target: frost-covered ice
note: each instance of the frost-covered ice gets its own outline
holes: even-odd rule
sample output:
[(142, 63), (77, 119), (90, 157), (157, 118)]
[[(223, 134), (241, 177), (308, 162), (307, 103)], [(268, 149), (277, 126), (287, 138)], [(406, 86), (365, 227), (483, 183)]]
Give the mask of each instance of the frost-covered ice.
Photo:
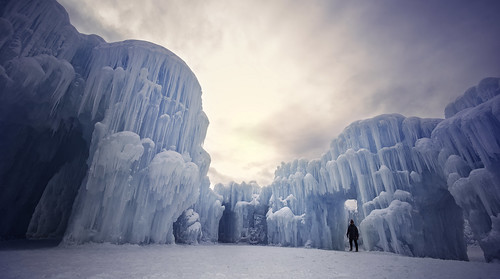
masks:
[(26, 235), (31, 238), (64, 237), (67, 243), (79, 243), (88, 241), (120, 243), (174, 243), (173, 224), (182, 213), (197, 203), (210, 163), (210, 157), (202, 148), (208, 125), (208, 119), (202, 109), (201, 89), (195, 76), (183, 61), (165, 48), (143, 41), (127, 41), (108, 44), (95, 35), (87, 36), (79, 33), (70, 25), (68, 15), (57, 2), (24, 0), (3, 2), (1, 23), (2, 30), (0, 42), (0, 102), (2, 138), (0, 144), (1, 161), (0, 168), (0, 182), (3, 190), (0, 199), (1, 220), (0, 238), (21, 237)]
[[(464, 231), (464, 216), (467, 221), (474, 239), (482, 246), (486, 260), (500, 259), (500, 224), (498, 216), (500, 210), (500, 78), (486, 78), (446, 108), (446, 119), (423, 119), (415, 117), (408, 118), (397, 114), (382, 115), (352, 123), (331, 143), (331, 147), (319, 160), (297, 160), (283, 164), (275, 171), (275, 179), (271, 185), (272, 195), (269, 205), (268, 224), (269, 242), (276, 245), (307, 246), (330, 249), (342, 250), (345, 244), (343, 237), (347, 227), (347, 221), (353, 217), (359, 225), (363, 245), (367, 250), (388, 251), (411, 256), (423, 256), (453, 259), (467, 259)], [(357, 199), (358, 210), (355, 214), (345, 206), (345, 201)]]
[(151, 245), (147, 246), (129, 245), (89, 244), (62, 248), (38, 249), (0, 250), (0, 272), (3, 278), (179, 278), (406, 278), (410, 279), (415, 278), (497, 278), (500, 271), (500, 263), (469, 262), (423, 258), (412, 258), (389, 253), (365, 252), (349, 252), (313, 249), (241, 245), (199, 245), (195, 246), (179, 245)]
[(177, 243), (193, 244), (197, 244), (201, 241), (202, 235), (201, 225), (199, 215), (193, 209), (189, 209), (183, 212), (183, 213), (174, 224), (174, 233)]

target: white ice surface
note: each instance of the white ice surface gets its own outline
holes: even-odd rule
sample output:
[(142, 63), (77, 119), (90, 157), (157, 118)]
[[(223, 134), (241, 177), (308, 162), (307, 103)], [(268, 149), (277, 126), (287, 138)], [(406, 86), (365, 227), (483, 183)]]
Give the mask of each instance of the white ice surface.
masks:
[(389, 253), (362, 251), (358, 253), (353, 252), (333, 251), (314, 249), (240, 245), (151, 245), (145, 246), (131, 245), (88, 244), (77, 246), (37, 249), (0, 250), (0, 270), (1, 278), (406, 278), (496, 278), (500, 272), (500, 263), (470, 262), (407, 257)]

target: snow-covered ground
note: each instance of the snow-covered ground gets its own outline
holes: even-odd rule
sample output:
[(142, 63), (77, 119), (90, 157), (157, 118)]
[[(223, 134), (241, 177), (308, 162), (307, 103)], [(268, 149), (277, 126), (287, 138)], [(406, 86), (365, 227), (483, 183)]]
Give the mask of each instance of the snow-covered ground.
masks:
[[(469, 262), (407, 257), (394, 254), (362, 251), (358, 253), (299, 248), (288, 248), (268, 246), (226, 245), (155, 245), (145, 246), (131, 245), (87, 244), (87, 245), (64, 247), (25, 247), (21, 245), (3, 246), (0, 251), (0, 278), (406, 278), (498, 278), (500, 271), (500, 263)], [(480, 260), (476, 251), (471, 251), (471, 260)]]

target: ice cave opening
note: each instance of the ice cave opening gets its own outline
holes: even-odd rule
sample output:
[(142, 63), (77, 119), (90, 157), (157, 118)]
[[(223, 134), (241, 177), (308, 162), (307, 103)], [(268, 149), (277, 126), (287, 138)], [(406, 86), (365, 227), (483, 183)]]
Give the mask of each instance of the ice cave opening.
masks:
[[(9, 214), (3, 214), (0, 235), (7, 235), (12, 238), (61, 239), (67, 226), (73, 204), (80, 185), (86, 174), (89, 144), (82, 135), (82, 127), (79, 121), (73, 118), (62, 121), (56, 125), (34, 128), (28, 123), (38, 116), (14, 106), (10, 108), (2, 105), (2, 111), (8, 113), (10, 117), (16, 118), (18, 125), (0, 127), (10, 137), (4, 137), (1, 150), (4, 157), (3, 166), (3, 187), (7, 190), (2, 193), (1, 202), (2, 213), (6, 209)], [(39, 106), (39, 111), (43, 110), (43, 106)]]
[(357, 208), (358, 208), (357, 204), (357, 200), (353, 199), (347, 199), (344, 204), (347, 211), (350, 212), (357, 212)]
[(236, 222), (236, 214), (235, 212), (231, 210), (231, 208), (229, 204), (226, 203), (222, 205), (225, 207), (222, 216), (219, 222), (218, 235), (218, 242), (225, 243), (233, 243), (237, 241), (239, 239), (235, 239), (234, 234), (235, 236), (236, 226), (235, 228)]

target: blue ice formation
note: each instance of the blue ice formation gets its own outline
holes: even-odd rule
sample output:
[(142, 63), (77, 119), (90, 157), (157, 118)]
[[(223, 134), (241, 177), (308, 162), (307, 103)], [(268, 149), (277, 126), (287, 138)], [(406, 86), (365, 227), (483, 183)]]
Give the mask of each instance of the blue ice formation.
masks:
[(407, 118), (397, 114), (383, 115), (352, 123), (332, 142), (330, 148), (319, 160), (296, 160), (282, 165), (276, 169), (268, 215), (268, 233), (273, 232), (276, 236), (267, 235), (270, 243), (297, 246), (309, 245), (320, 248), (344, 250), (343, 232), (347, 229), (348, 212), (344, 205), (347, 199), (356, 199), (358, 206), (357, 219), (360, 223), (361, 239), (365, 249), (387, 251), (412, 256), (424, 256), (451, 259), (467, 259), (464, 237), (464, 216), (488, 261), (500, 258), (500, 225), (499, 221), (500, 199), (500, 78), (486, 78), (446, 108), (446, 119), (424, 119), (413, 117)]
[(210, 163), (210, 156), (202, 147), (209, 121), (202, 109), (201, 88), (195, 76), (182, 60), (163, 47), (140, 41), (127, 41), (109, 44), (97, 36), (80, 34), (70, 25), (68, 15), (56, 1), (27, 1), (8, 1), (1, 8), (0, 68), (1, 144), (0, 181), (2, 189), (0, 235), (4, 238), (26, 235), (31, 238), (57, 238), (64, 235), (65, 241), (79, 243), (88, 241), (120, 243), (174, 243), (173, 223), (198, 200)]

